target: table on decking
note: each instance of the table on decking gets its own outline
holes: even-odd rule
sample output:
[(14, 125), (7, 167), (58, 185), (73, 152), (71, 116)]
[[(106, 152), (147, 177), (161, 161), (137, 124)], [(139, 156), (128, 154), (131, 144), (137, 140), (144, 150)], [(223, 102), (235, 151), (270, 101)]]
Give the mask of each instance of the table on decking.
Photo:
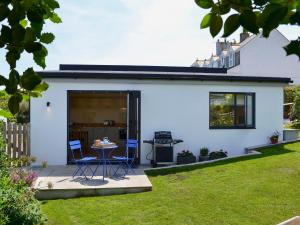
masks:
[[(101, 162), (104, 162), (102, 163), (103, 169), (103, 182), (106, 174), (107, 176), (107, 162), (109, 163), (108, 157), (112, 151), (118, 148), (118, 146), (117, 145), (107, 146), (96, 146), (94, 145), (90, 147), (93, 150), (98, 151), (99, 157), (99, 163), (96, 167), (96, 168), (93, 173), (92, 178), (96, 173), (99, 167)], [(108, 154), (105, 154), (106, 153)]]

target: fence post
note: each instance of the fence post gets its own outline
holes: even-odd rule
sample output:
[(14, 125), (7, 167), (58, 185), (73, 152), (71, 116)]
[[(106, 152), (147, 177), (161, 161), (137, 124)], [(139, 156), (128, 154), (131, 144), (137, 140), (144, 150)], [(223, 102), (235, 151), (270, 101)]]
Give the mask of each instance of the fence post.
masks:
[(27, 155), (30, 156), (31, 155), (30, 142), (30, 125), (28, 122), (26, 125), (27, 130), (26, 128), (27, 132), (27, 138), (26, 136), (27, 142)]
[(28, 155), (27, 152), (27, 147), (26, 149), (27, 143), (26, 145), (27, 139), (27, 128), (25, 123), (23, 126), (23, 140), (22, 138), (23, 144), (23, 155)]
[(13, 157), (11, 155), (12, 144), (12, 139), (11, 141), (12, 137), (11, 123), (9, 122), (7, 122), (7, 154), (9, 158)]
[(16, 157), (17, 149), (17, 126), (14, 122), (13, 124), (13, 141), (12, 145), (13, 149), (12, 151), (13, 155), (12, 153), (12, 158), (14, 159), (18, 158)]
[(5, 141), (6, 145), (5, 144), (5, 149), (4, 150), (7, 155), (8, 148), (7, 147), (7, 123), (4, 122), (3, 125), (3, 132), (2, 130), (3, 134), (3, 137)]
[(22, 145), (21, 141), (22, 135), (22, 126), (23, 128), (22, 124), (18, 124), (17, 128), (18, 132), (18, 147), (17, 145), (18, 152), (18, 156), (19, 160), (21, 158), (23, 154), (22, 153)]

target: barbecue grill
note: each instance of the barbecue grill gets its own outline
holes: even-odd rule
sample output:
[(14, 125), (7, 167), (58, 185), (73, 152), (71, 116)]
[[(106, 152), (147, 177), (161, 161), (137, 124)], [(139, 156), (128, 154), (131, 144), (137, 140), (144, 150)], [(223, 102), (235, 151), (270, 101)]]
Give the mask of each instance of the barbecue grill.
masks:
[[(166, 165), (173, 164), (173, 146), (177, 144), (183, 142), (183, 140), (179, 139), (173, 139), (170, 131), (158, 131), (154, 133), (154, 138), (151, 140), (144, 140), (143, 143), (147, 143), (152, 145), (152, 151), (147, 155), (147, 159), (152, 161), (151, 162), (152, 166), (155, 167), (159, 165)], [(148, 158), (151, 154), (152, 158)]]

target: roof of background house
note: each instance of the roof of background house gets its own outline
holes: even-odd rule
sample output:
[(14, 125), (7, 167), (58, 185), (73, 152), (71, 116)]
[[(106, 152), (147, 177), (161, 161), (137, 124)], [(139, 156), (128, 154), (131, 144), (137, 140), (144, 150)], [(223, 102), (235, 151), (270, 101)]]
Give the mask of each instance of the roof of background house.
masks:
[(223, 68), (214, 68), (192, 67), (183, 67), (161, 66), (151, 66), (117, 65), (73, 65), (61, 64), (59, 70), (51, 71), (45, 71), (37, 72), (44, 78), (55, 78), (88, 79), (113, 79), (146, 80), (167, 80), (190, 81), (221, 81), (234, 82), (232, 81), (241, 82), (265, 82), (288, 83), (292, 82), (290, 78), (270, 77), (239, 76), (227, 75), (227, 69)]
[[(230, 47), (235, 51), (236, 51), (248, 44), (248, 43), (256, 37), (259, 37), (257, 36), (261, 34), (254, 35), (256, 34), (252, 34), (243, 41), (239, 43), (233, 42), (229, 42), (231, 41), (227, 42), (231, 44), (226, 48), (223, 50), (222, 50), (220, 55), (223, 54), (224, 56), (228, 56), (227, 55), (229, 51), (228, 48), (230, 48)], [(192, 67), (197, 66), (202, 66), (202, 65), (198, 63), (198, 65), (196, 62), (198, 59), (191, 65)], [(278, 31), (280, 33), (277, 29), (274, 30)]]

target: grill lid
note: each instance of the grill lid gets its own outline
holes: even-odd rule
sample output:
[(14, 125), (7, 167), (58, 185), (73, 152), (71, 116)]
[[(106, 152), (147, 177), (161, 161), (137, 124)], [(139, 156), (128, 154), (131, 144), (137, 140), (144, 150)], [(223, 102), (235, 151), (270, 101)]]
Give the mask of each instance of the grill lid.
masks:
[(157, 140), (158, 139), (168, 139), (172, 141), (172, 136), (170, 131), (156, 131), (155, 133), (155, 137), (153, 137)]

